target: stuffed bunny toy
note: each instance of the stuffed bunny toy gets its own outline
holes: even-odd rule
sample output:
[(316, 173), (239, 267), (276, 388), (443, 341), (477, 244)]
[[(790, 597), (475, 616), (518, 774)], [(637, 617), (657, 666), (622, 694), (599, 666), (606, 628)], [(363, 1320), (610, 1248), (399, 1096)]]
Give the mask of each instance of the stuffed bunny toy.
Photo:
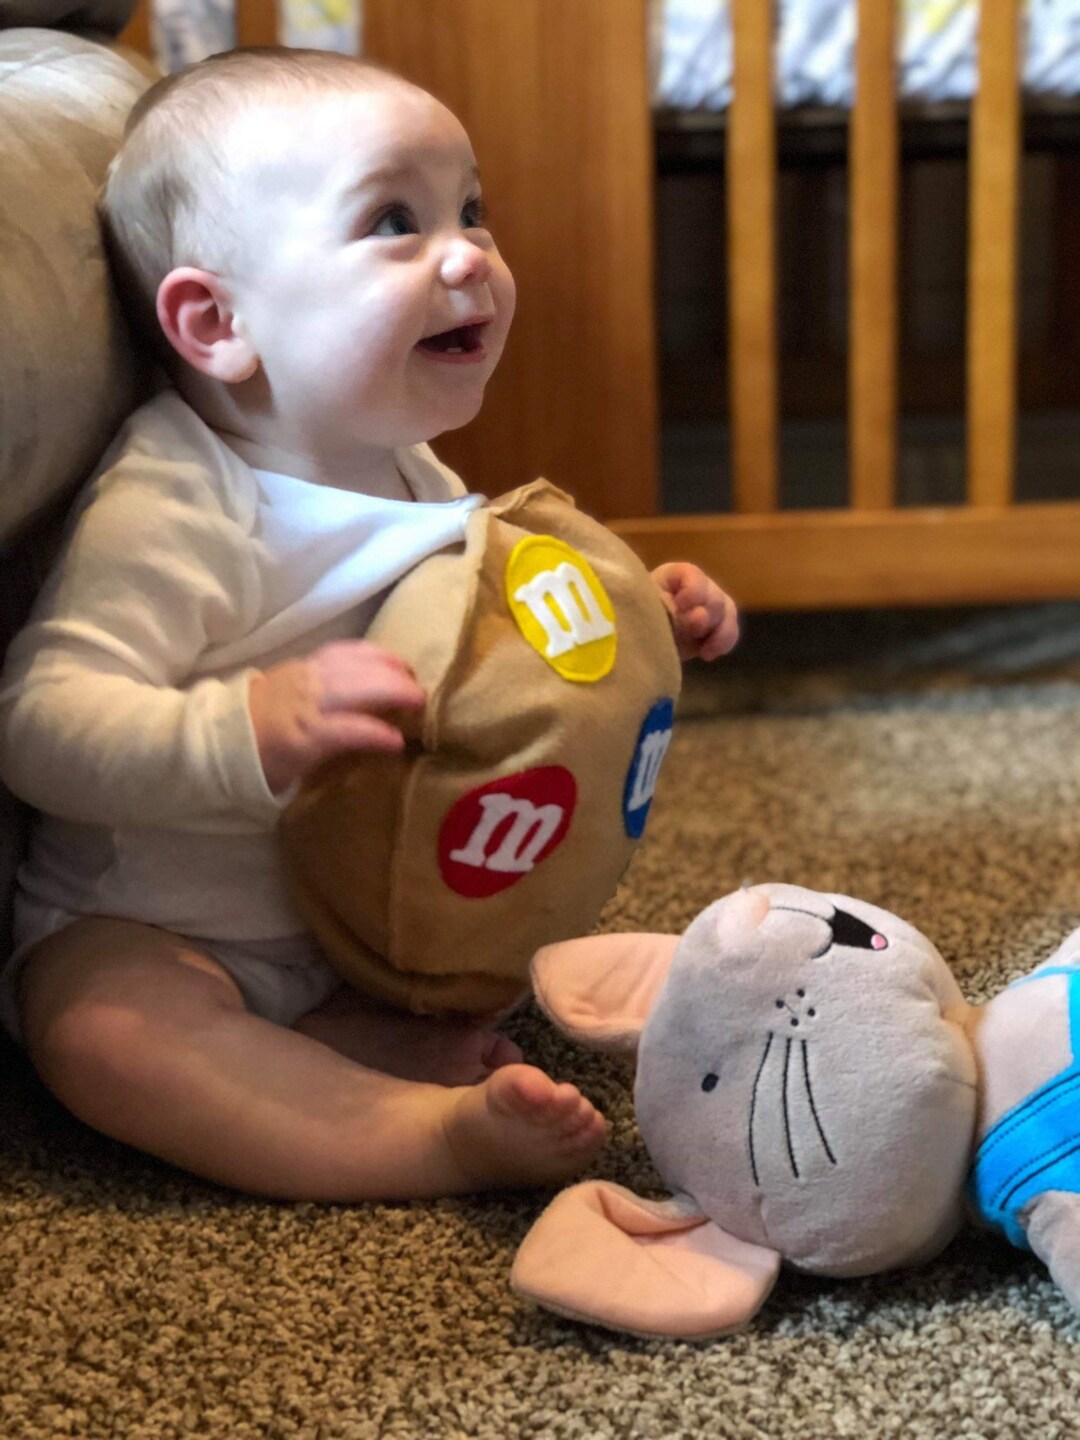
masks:
[(642, 1138), (672, 1198), (648, 1201), (613, 1183), (589, 1180), (560, 1194), (529, 1231), (514, 1262), (514, 1290), (558, 1313), (642, 1336), (712, 1338), (745, 1326), (766, 1300), (783, 1261), (800, 1271), (838, 1277), (863, 1275), (927, 1260), (947, 1244), (966, 1213), (1039, 1255), (1074, 1306), (1080, 1304), (1080, 1055), (1074, 1056), (1072, 1032), (1080, 1036), (1080, 932), (1075, 932), (1048, 961), (980, 1007), (968, 1006), (938, 951), (919, 931), (891, 914), (859, 900), (780, 884), (745, 888), (708, 906), (682, 935), (605, 935), (547, 946), (533, 960), (533, 986), (540, 1006), (566, 1034), (595, 1049), (636, 1054), (635, 1106)]

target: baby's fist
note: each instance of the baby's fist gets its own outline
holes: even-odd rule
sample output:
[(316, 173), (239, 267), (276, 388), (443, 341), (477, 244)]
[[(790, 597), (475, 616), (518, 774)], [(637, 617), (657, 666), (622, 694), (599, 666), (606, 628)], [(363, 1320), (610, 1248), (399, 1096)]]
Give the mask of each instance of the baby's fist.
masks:
[(250, 677), (249, 707), (258, 753), (269, 788), (279, 795), (322, 759), (350, 750), (400, 751), (404, 744), (403, 733), (380, 712), (422, 708), (426, 696), (403, 660), (361, 639), (330, 642), (304, 658), (285, 661)]
[(737, 611), (733, 601), (698, 566), (685, 562), (672, 562), (661, 565), (651, 572), (671, 619), (677, 649), (681, 660), (697, 658), (707, 661), (714, 660), (730, 651), (737, 641), (739, 632)]

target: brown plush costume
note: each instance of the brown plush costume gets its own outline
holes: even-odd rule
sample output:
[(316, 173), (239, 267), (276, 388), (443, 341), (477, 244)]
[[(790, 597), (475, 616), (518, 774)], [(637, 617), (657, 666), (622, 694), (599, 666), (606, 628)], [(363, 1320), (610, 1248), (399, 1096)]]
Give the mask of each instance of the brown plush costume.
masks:
[(281, 819), (280, 834), (295, 902), (338, 970), (366, 994), (418, 1011), (490, 1014), (514, 1004), (528, 988), (528, 962), (538, 946), (589, 932), (612, 893), (640, 835), (670, 732), (681, 673), (666, 612), (654, 582), (627, 546), (547, 483), (539, 480), (473, 512), (463, 545), (432, 555), (392, 590), (368, 632), (368, 639), (407, 659), (428, 696), (422, 715), (400, 717), (408, 743), (401, 756), (359, 752), (330, 761), (311, 775)]

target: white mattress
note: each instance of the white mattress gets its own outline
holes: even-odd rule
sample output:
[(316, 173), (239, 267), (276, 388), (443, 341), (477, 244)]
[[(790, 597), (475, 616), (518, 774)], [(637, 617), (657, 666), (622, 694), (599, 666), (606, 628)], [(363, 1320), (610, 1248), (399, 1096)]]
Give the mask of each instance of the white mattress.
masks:
[[(732, 63), (729, 0), (652, 0), (653, 93), (656, 106), (713, 110), (724, 109), (730, 101)], [(856, 0), (776, 0), (778, 27), (776, 63), (776, 101), (784, 107), (805, 104), (851, 106), (852, 100)], [(978, 0), (899, 0), (898, 84), (902, 97), (929, 101), (970, 100), (975, 87)], [(1080, 0), (1026, 0), (1023, 85), (1029, 93), (1070, 97), (1080, 94)]]

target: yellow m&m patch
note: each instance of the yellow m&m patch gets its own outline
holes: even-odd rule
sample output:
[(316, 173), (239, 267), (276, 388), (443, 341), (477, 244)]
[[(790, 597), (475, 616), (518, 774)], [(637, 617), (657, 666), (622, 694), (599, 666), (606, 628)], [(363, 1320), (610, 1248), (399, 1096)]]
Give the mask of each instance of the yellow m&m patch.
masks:
[(586, 558), (567, 544), (551, 536), (537, 535), (520, 540), (511, 551), (506, 568), (506, 590), (509, 607), (524, 638), (565, 680), (592, 684), (610, 673), (615, 661), (617, 644), (614, 610), (605, 590)]

